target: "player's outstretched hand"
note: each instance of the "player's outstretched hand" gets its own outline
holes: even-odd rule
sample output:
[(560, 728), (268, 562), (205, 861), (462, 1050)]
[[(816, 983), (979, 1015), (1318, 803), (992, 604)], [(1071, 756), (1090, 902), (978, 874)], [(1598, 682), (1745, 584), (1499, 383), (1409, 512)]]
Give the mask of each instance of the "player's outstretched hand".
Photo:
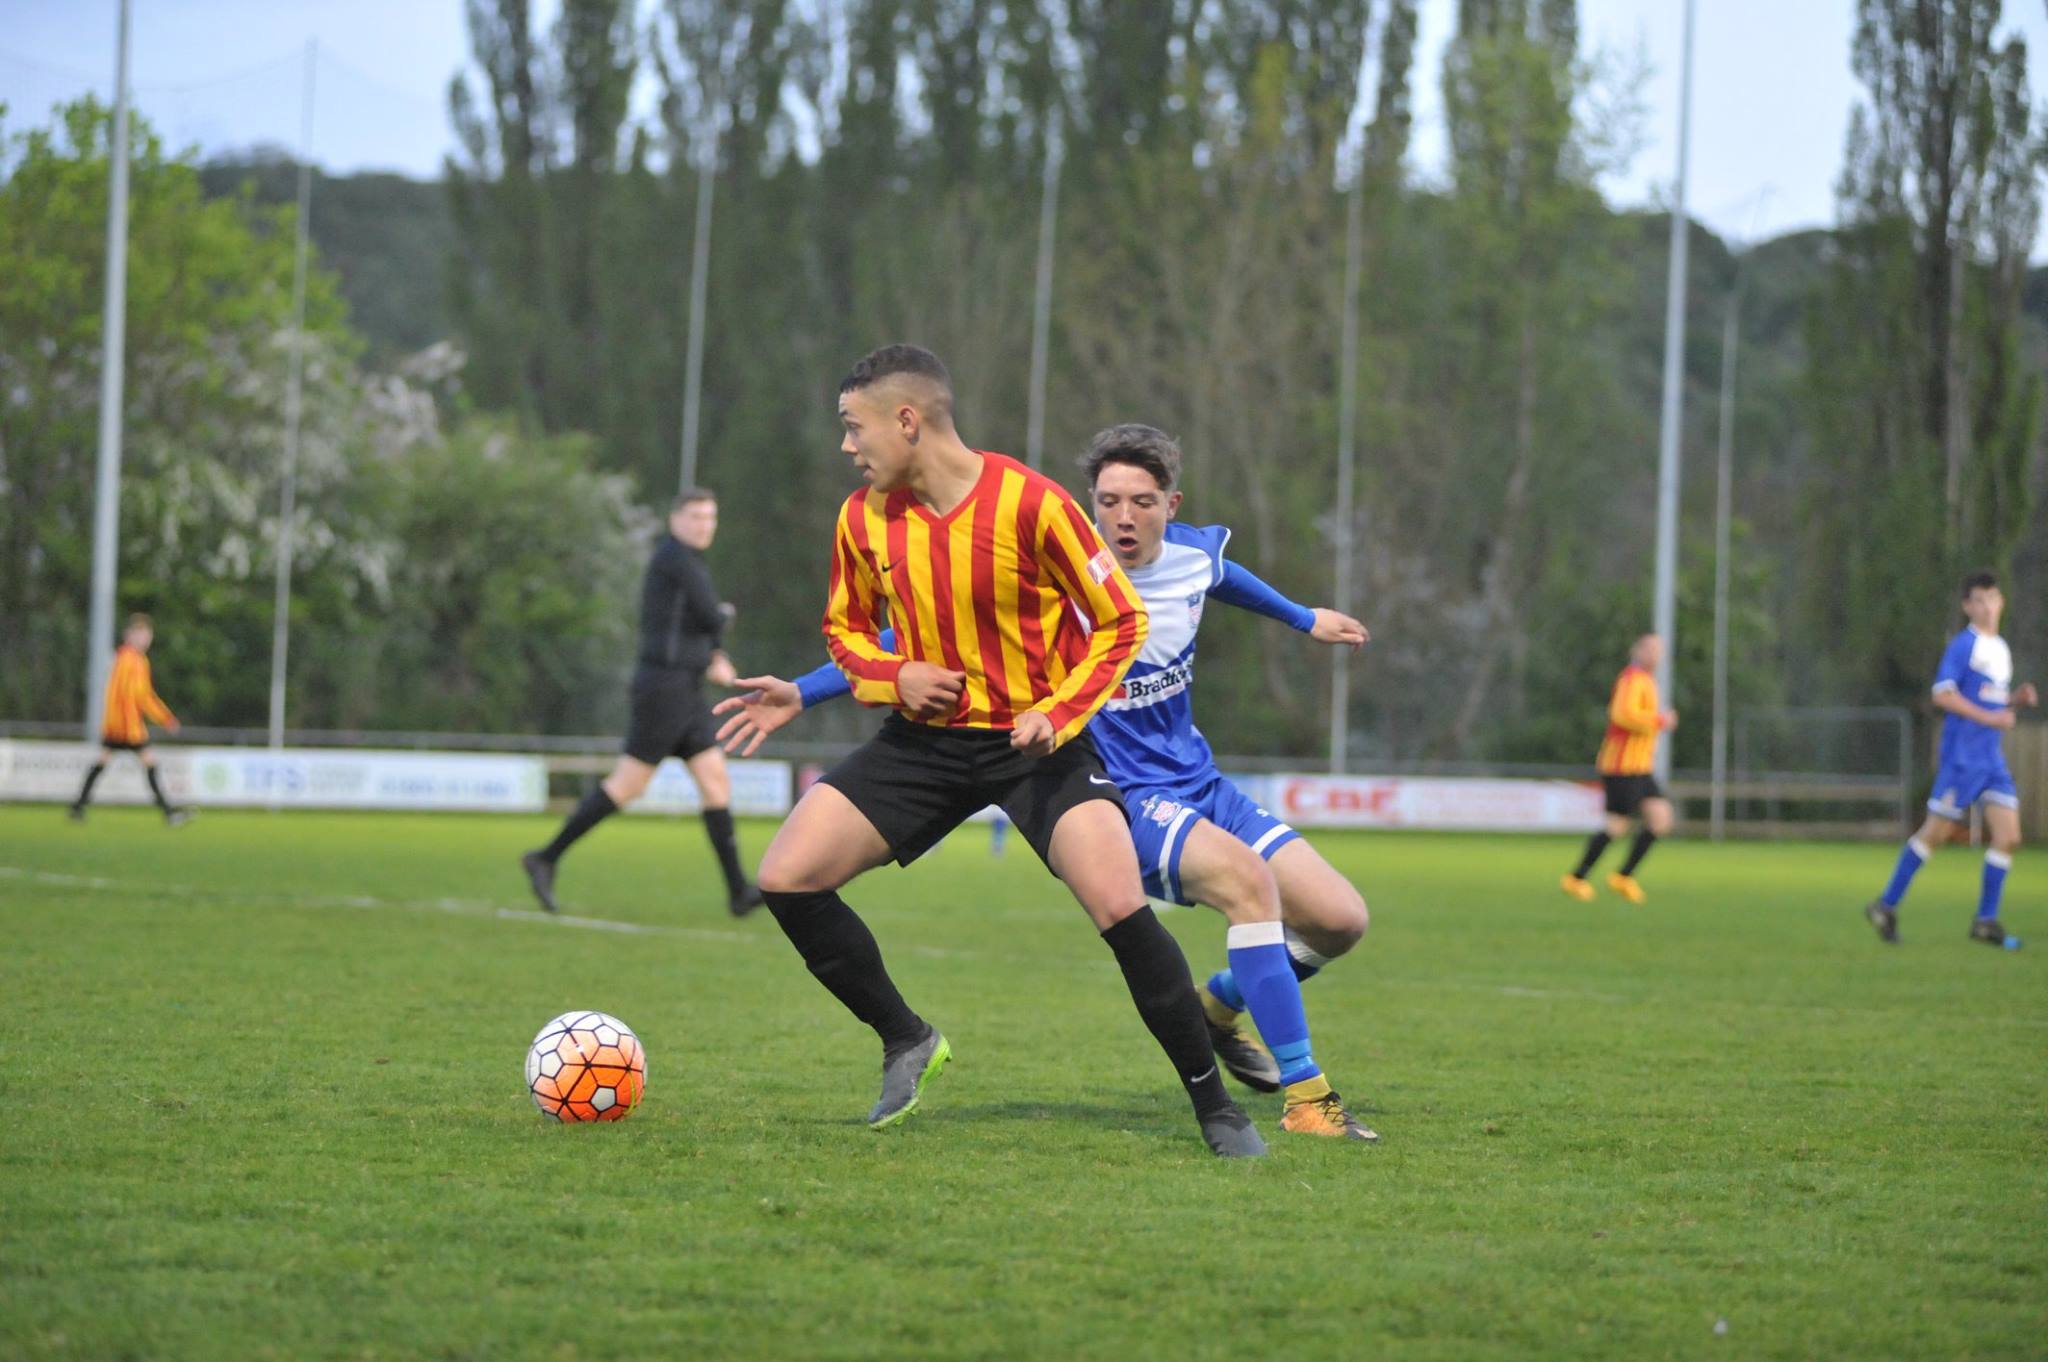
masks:
[(1317, 608), (1313, 611), (1314, 623), (1309, 635), (1317, 642), (1334, 645), (1347, 645), (1356, 650), (1371, 640), (1369, 632), (1363, 623), (1352, 617), (1330, 609)]
[(2023, 683), (2014, 690), (2011, 703), (2016, 707), (2037, 707), (2039, 702), (2038, 692), (2034, 683)]
[(736, 668), (727, 655), (720, 650), (713, 653), (704, 673), (706, 679), (722, 687), (733, 687), (741, 683), (737, 675)]
[(955, 712), (964, 691), (966, 676), (964, 672), (948, 670), (931, 663), (913, 660), (904, 662), (898, 673), (897, 685), (904, 706), (920, 719), (936, 719)]
[(1039, 711), (1028, 711), (1019, 717), (1014, 725), (1011, 746), (1033, 757), (1049, 756), (1056, 748), (1056, 733), (1048, 717)]
[(1678, 712), (1674, 709), (1664, 711), (1660, 718), (1660, 724), (1665, 731), (1675, 730), (1678, 726), (1679, 720)]
[(714, 715), (730, 714), (714, 738), (727, 753), (743, 757), (752, 755), (767, 737), (802, 711), (801, 695), (795, 683), (772, 676), (737, 678), (732, 684), (745, 688), (743, 693), (720, 701), (713, 708)]

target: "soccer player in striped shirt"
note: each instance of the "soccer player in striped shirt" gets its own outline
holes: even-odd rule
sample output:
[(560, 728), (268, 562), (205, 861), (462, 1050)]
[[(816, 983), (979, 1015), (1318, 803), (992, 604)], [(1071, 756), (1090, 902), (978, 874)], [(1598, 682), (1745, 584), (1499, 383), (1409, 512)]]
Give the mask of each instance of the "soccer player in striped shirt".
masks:
[(1666, 835), (1672, 826), (1672, 807), (1652, 774), (1658, 740), (1678, 723), (1676, 711), (1662, 709), (1654, 672), (1662, 658), (1664, 643), (1657, 633), (1641, 635), (1631, 649), (1630, 660), (1617, 679), (1610, 699), (1608, 728), (1596, 762), (1605, 790), (1606, 814), (1603, 827), (1592, 835), (1576, 868), (1560, 882), (1567, 895), (1590, 902), (1595, 892), (1587, 876), (1611, 842), (1627, 836), (1632, 820), (1640, 820), (1635, 839), (1620, 870), (1608, 878), (1608, 888), (1637, 905), (1647, 898), (1634, 873), (1659, 837)]
[(172, 807), (162, 789), (157, 761), (150, 747), (149, 726), (152, 722), (175, 734), (180, 722), (154, 690), (147, 654), (154, 638), (151, 617), (140, 613), (132, 615), (125, 624), (122, 644), (117, 648), (105, 692), (100, 755), (88, 770), (82, 788), (67, 813), (75, 821), (82, 821), (95, 784), (117, 752), (133, 752), (142, 764), (152, 795), (168, 826), (178, 826), (190, 820), (191, 811)]
[[(1147, 612), (1083, 510), (1057, 483), (1004, 456), (970, 449), (953, 427), (951, 378), (936, 356), (915, 346), (891, 345), (863, 357), (840, 385), (843, 449), (868, 485), (849, 496), (838, 518), (824, 627), (828, 648), (861, 702), (892, 708), (880, 731), (808, 790), (763, 855), (757, 879), (771, 911), (814, 975), (883, 1041), (883, 1089), (867, 1120), (875, 1128), (898, 1124), (917, 1106), (923, 1085), (951, 1058), (946, 1038), (908, 1006), (890, 979), (873, 936), (837, 890), (888, 859), (907, 866), (978, 810), (995, 803), (1082, 905), (1116, 958), (1139, 1013), (1175, 1067), (1208, 1145), (1220, 1156), (1262, 1155), (1265, 1143), (1225, 1090), (1184, 954), (1148, 906), (1120, 795), (1083, 729), (1123, 679), (1147, 634)], [(881, 643), (886, 616), (897, 646)]]

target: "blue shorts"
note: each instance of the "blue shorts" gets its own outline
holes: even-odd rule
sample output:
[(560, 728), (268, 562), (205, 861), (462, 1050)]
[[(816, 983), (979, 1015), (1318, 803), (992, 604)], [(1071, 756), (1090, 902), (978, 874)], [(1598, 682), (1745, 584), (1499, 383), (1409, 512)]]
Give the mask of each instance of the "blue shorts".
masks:
[(1125, 803), (1147, 893), (1155, 898), (1187, 906), (1193, 902), (1180, 885), (1180, 862), (1187, 838), (1196, 820), (1207, 819), (1269, 860), (1285, 844), (1300, 838), (1298, 831), (1256, 803), (1219, 773), (1193, 792), (1152, 788), (1125, 792)]
[(2004, 762), (1967, 765), (1944, 765), (1938, 770), (1927, 806), (1932, 813), (1953, 821), (1962, 821), (1971, 807), (1979, 801), (2017, 810), (2019, 803), (2015, 782)]

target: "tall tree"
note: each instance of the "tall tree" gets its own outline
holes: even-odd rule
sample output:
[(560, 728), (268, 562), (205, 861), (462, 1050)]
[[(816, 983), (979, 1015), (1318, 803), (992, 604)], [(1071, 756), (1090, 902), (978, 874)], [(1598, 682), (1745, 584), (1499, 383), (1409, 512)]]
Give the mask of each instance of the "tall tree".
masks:
[(1491, 513), (1463, 525), (1476, 538), (1471, 558), (1478, 594), (1477, 630), (1466, 682), (1447, 741), (1452, 750), (1470, 753), (1502, 661), (1520, 628), (1515, 603), (1530, 566), (1530, 519), (1544, 436), (1539, 420), (1546, 381), (1555, 382), (1566, 255), (1598, 200), (1575, 138), (1575, 104), (1580, 88), (1576, 0), (1459, 0), (1458, 28), (1445, 58), (1444, 88), (1451, 147), (1453, 221), (1465, 263), (1456, 276), (1469, 321), (1471, 392), (1496, 418), (1480, 422), (1470, 446), (1469, 489)]
[(2000, 0), (1859, 0), (1853, 65), (1868, 94), (1852, 116), (1840, 201), (1844, 245), (1812, 311), (1815, 416), (1858, 475), (1838, 482), (1856, 511), (1824, 519), (1817, 549), (1841, 565), (1848, 603), (1877, 645), (1859, 679), (1897, 695), (1917, 688), (1926, 650), (1946, 620), (1947, 581), (1970, 563), (2005, 564), (2031, 516), (2030, 471), (2039, 456), (2042, 379), (2025, 356), (2020, 323), (2026, 258), (2037, 229), (2048, 142), (2031, 100), (2024, 40), (1998, 40)]

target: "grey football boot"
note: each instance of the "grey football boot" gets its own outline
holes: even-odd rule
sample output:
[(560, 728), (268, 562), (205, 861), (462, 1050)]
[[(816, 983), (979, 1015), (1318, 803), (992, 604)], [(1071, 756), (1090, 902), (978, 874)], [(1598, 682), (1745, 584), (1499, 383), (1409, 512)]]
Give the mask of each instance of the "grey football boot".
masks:
[(918, 1107), (922, 1088), (952, 1058), (949, 1043), (934, 1027), (922, 1042), (892, 1054), (885, 1053), (881, 1096), (867, 1117), (868, 1126), (877, 1130), (900, 1124)]

